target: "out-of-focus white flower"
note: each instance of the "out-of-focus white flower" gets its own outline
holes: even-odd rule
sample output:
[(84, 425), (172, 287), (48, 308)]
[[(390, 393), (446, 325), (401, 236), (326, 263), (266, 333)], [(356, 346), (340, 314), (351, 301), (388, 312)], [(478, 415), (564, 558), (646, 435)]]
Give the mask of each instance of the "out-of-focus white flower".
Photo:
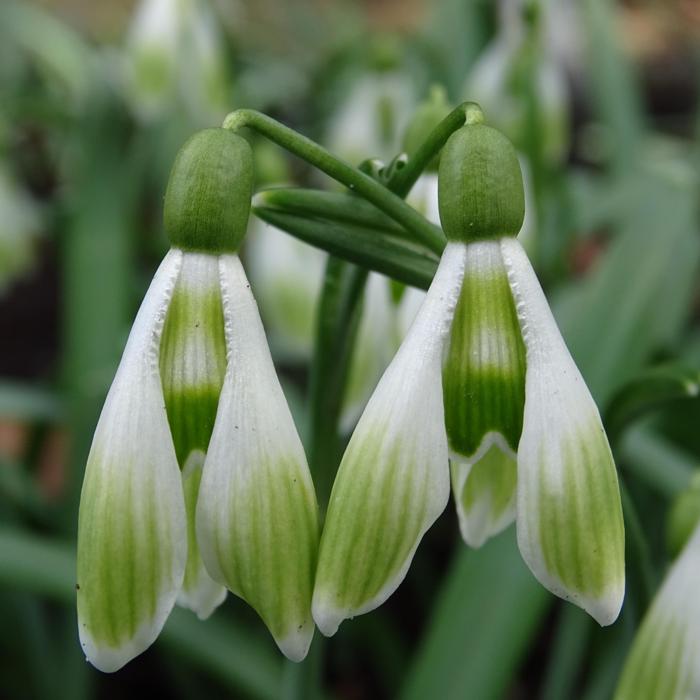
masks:
[(124, 61), (124, 78), (126, 92), (137, 114), (145, 120), (158, 119), (180, 105), (185, 107), (193, 120), (198, 123), (209, 123), (221, 120), (229, 107), (228, 101), (229, 83), (221, 35), (207, 0), (142, 0), (135, 13), (127, 37)]
[(246, 247), (249, 274), (254, 285), (263, 320), (268, 330), (272, 347), (283, 358), (297, 360), (308, 360), (311, 356), (315, 334), (317, 305), (323, 283), (327, 254), (255, 218), (250, 224)]
[(626, 661), (614, 698), (618, 700), (690, 700), (700, 697), (700, 598), (698, 594), (698, 582), (700, 578), (700, 526), (695, 531), (669, 572), (643, 620)]
[[(548, 35), (540, 26), (530, 28), (524, 18), (525, 6), (524, 0), (500, 0), (500, 27), (496, 36), (480, 56), (466, 80), (463, 92), (465, 98), (479, 103), (497, 126), (522, 150), (527, 142), (527, 119), (528, 101), (527, 90), (533, 90), (542, 116), (542, 129), (545, 157), (557, 163), (564, 155), (568, 144), (569, 132), (568, 88), (565, 74), (546, 40)], [(534, 61), (535, 85), (531, 85), (520, 76), (525, 65)], [(533, 21), (546, 25), (546, 15)], [(547, 13), (547, 5), (543, 4), (540, 12)]]
[(345, 100), (339, 104), (336, 114), (331, 118), (325, 140), (327, 148), (352, 163), (358, 163), (370, 157), (388, 160), (397, 154), (400, 149), (402, 136), (416, 102), (416, 96), (410, 77), (398, 70), (367, 74), (359, 79), (349, 91)]
[(36, 238), (39, 226), (39, 213), (36, 205), (28, 194), (20, 188), (4, 167), (0, 167), (0, 295), (18, 277), (25, 273), (33, 263)]

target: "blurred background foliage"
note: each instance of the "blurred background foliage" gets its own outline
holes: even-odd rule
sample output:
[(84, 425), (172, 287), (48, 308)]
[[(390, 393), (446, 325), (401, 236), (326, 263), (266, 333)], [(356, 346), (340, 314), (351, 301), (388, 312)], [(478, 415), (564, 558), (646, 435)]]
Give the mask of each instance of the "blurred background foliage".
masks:
[[(471, 0), (295, 0), (143, 0), (135, 3), (118, 0), (4, 0), (0, 5), (0, 630), (0, 697), (10, 699), (119, 698), (146, 692), (174, 698), (224, 697), (261, 698), (609, 698), (638, 623), (675, 549), (684, 514), (699, 499), (687, 490), (700, 462), (698, 222), (700, 7), (692, 0), (557, 0), (534, 2)], [(340, 633), (298, 666), (284, 663), (256, 616), (234, 597), (205, 624), (177, 609), (154, 647), (114, 676), (101, 675), (84, 662), (77, 640), (74, 606), (74, 541), (82, 471), (97, 417), (144, 289), (167, 245), (161, 222), (161, 202), (171, 161), (181, 142), (196, 128), (219, 125), (226, 112), (242, 106), (266, 111), (353, 162), (397, 154), (412, 113), (434, 85), (442, 85), (451, 104), (475, 99), (518, 146), (528, 187), (528, 216), (522, 236), (548, 291), (563, 333), (606, 418), (624, 485), (628, 541), (628, 592), (623, 614), (614, 626), (601, 630), (583, 612), (553, 598), (537, 584), (520, 560), (512, 528), (477, 552), (462, 546), (451, 507), (427, 534), (403, 587), (379, 610), (344, 625)], [(252, 223), (249, 268), (299, 428), (307, 427), (309, 362), (325, 255), (303, 245), (288, 251), (283, 235)], [(354, 354), (358, 373), (370, 390), (396, 346), (380, 308), (401, 295), (378, 301), (369, 283), (361, 321)], [(254, 139), (259, 184), (286, 183), (317, 186), (328, 182), (262, 140)], [(356, 417), (351, 406), (341, 423), (343, 440)], [(328, 303), (322, 314), (343, 313)]]

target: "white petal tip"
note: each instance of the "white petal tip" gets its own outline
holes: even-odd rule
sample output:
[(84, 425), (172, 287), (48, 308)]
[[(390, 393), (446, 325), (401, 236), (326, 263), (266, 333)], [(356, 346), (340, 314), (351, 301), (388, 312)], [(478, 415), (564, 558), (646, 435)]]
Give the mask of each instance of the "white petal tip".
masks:
[(308, 653), (313, 638), (314, 630), (314, 624), (309, 622), (297, 627), (294, 631), (283, 638), (275, 639), (278, 647), (285, 657), (293, 662), (298, 663), (304, 660)]
[(312, 608), (312, 615), (317, 627), (325, 637), (331, 637), (337, 632), (340, 625), (348, 616), (344, 611), (339, 610), (325, 601), (320, 600), (314, 597)]
[(113, 673), (119, 670), (129, 662), (148, 648), (155, 640), (139, 635), (119, 647), (113, 647), (97, 644), (86, 632), (80, 631), (80, 642), (88, 662), (98, 670), (105, 673)]
[(587, 600), (582, 606), (587, 613), (596, 620), (600, 626), (604, 627), (613, 624), (619, 616), (624, 598), (624, 588), (619, 591), (614, 591), (604, 597)]
[(216, 609), (223, 603), (227, 596), (227, 592), (226, 588), (212, 582), (207, 582), (211, 584), (203, 590), (195, 590), (191, 592), (187, 592), (183, 590), (179, 593), (177, 600), (177, 605), (193, 612), (199, 620), (205, 620), (209, 618)]

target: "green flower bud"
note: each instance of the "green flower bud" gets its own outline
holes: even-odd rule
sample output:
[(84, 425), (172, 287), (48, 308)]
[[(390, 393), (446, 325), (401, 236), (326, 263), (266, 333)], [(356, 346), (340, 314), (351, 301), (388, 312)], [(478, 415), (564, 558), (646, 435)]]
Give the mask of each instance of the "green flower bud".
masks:
[[(435, 127), (449, 114), (451, 107), (445, 89), (439, 85), (434, 85), (431, 89), (428, 99), (420, 104), (416, 110), (404, 134), (403, 149), (410, 157), (414, 155)], [(427, 170), (432, 171), (437, 171), (439, 162), (439, 155), (428, 165)]]
[(455, 132), (449, 139), (443, 149), (440, 161), (438, 195), (441, 224), (448, 240), (467, 242), (482, 239), (516, 236), (522, 225), (524, 217), (524, 192), (521, 172), (515, 149), (505, 136), (493, 128), (478, 123), (463, 127)]
[(218, 254), (237, 251), (246, 232), (252, 193), (253, 173), (252, 152), (246, 140), (230, 131), (219, 128), (198, 131), (181, 148), (176, 158), (170, 177), (165, 197), (164, 214), (165, 229), (173, 245), (184, 250)]

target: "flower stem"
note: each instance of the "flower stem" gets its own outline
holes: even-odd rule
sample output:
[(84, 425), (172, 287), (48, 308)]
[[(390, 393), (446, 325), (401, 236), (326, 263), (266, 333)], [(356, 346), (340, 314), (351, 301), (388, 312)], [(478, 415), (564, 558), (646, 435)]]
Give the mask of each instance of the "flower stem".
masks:
[(254, 110), (240, 109), (228, 115), (224, 120), (223, 127), (235, 131), (247, 126), (308, 162), (365, 198), (412, 233), (416, 239), (440, 255), (445, 245), (445, 240), (440, 228), (429, 222), (418, 212), (401, 198), (368, 175), (335, 156), (318, 144), (268, 116)]
[(479, 105), (473, 102), (464, 102), (447, 115), (431, 132), (427, 138), (405, 166), (397, 170), (389, 184), (390, 189), (400, 197), (405, 198), (421, 174), (453, 133), (462, 126), (480, 123), (484, 121), (484, 115)]

